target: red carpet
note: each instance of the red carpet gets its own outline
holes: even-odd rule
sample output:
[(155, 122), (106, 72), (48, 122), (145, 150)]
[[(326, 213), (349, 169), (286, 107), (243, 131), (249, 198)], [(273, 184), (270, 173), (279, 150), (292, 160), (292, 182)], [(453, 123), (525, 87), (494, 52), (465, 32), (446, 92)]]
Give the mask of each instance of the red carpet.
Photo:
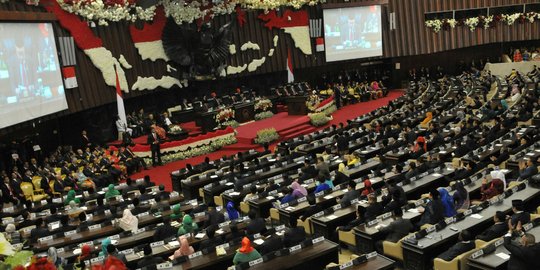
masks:
[[(185, 167), (187, 163), (196, 164), (201, 163), (207, 155), (212, 161), (218, 159), (225, 155), (230, 155), (235, 154), (240, 151), (245, 151), (251, 149), (262, 150), (261, 146), (251, 144), (251, 139), (255, 137), (258, 130), (265, 128), (274, 127), (280, 134), (282, 140), (309, 133), (326, 127), (313, 128), (309, 123), (309, 119), (306, 120), (307, 116), (288, 116), (287, 113), (277, 113), (274, 117), (267, 119), (250, 123), (238, 128), (239, 143), (223, 147), (221, 150), (204, 156), (200, 156), (185, 160), (181, 160), (158, 167), (132, 175), (131, 178), (135, 179), (143, 177), (145, 175), (149, 175), (156, 184), (163, 184), (167, 190), (171, 190), (172, 186), (170, 176), (171, 172)], [(403, 91), (396, 90), (390, 92), (387, 97), (368, 102), (360, 103), (343, 107), (333, 114), (333, 119), (329, 124), (338, 124), (342, 122), (346, 124), (346, 121), (370, 112), (380, 107), (387, 105), (388, 102), (397, 98), (403, 94)], [(277, 142), (271, 145), (272, 150)]]

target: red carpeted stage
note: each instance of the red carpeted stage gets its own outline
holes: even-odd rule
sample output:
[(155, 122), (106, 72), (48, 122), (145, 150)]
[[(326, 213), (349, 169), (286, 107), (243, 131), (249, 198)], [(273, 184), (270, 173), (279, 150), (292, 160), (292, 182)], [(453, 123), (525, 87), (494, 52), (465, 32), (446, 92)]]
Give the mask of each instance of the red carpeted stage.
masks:
[[(131, 178), (135, 179), (143, 177), (145, 175), (149, 175), (156, 184), (163, 184), (167, 190), (172, 190), (170, 176), (170, 172), (183, 168), (189, 163), (196, 164), (204, 161), (207, 156), (212, 160), (218, 159), (225, 155), (230, 155), (235, 154), (240, 151), (245, 151), (251, 149), (262, 150), (262, 146), (253, 144), (253, 140), (256, 136), (257, 131), (261, 129), (274, 127), (280, 135), (280, 141), (284, 140), (325, 128), (323, 127), (316, 128), (310, 125), (308, 116), (290, 116), (286, 113), (279, 113), (270, 118), (249, 123), (237, 128), (237, 136), (238, 142), (224, 147), (220, 150), (210, 154), (173, 162), (132, 175)], [(404, 93), (400, 90), (393, 90), (385, 97), (377, 100), (355, 104), (343, 107), (332, 114), (333, 118), (328, 125), (344, 123), (349, 120), (370, 112), (380, 107), (387, 105), (389, 101), (396, 99)], [(271, 149), (275, 146), (276, 142), (271, 145)]]

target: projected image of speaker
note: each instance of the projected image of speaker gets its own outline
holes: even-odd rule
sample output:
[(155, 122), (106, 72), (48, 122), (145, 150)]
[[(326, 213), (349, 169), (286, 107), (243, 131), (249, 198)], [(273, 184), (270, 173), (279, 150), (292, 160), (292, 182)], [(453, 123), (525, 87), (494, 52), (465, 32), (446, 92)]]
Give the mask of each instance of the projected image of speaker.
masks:
[(325, 43), (326, 47), (325, 53), (327, 62), (337, 61), (370, 57), (382, 56), (382, 37), (381, 14), (381, 9), (380, 5), (341, 8), (323, 9), (323, 16)]
[(0, 128), (5, 127), (67, 109), (67, 105), (57, 52), (56, 41), (53, 28), (51, 23), (15, 23), (0, 23), (0, 82), (1, 86), (0, 91)]

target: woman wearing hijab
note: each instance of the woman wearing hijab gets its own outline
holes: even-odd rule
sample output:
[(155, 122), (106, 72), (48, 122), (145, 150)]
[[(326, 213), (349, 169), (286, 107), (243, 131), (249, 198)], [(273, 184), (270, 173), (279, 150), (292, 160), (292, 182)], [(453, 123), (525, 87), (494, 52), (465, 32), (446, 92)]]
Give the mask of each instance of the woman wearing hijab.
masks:
[(444, 207), (444, 216), (447, 217), (451, 217), (455, 215), (456, 213), (453, 202), (453, 199), (449, 194), (446, 188), (439, 188), (438, 190), (439, 192), (441, 201)]
[(501, 179), (497, 178), (492, 178), (491, 182), (489, 184), (486, 178), (485, 177), (482, 181), (481, 192), (482, 195), (481, 200), (483, 201), (488, 200), (504, 192), (504, 188), (505, 184), (504, 183)]
[(297, 182), (296, 181), (291, 184), (292, 191), (293, 190), (292, 194), (295, 198), (299, 198), (302, 197), (307, 196), (308, 193), (306, 189)]
[(119, 226), (125, 231), (132, 231), (132, 232), (138, 229), (138, 218), (132, 214), (130, 210), (126, 208), (123, 212), (123, 216), (122, 217), (119, 221)]
[(114, 197), (120, 195), (120, 193), (117, 189), (116, 191), (114, 184), (110, 184), (106, 193), (105, 194), (105, 199), (110, 199), (108, 198)]
[(68, 193), (66, 198), (64, 202), (64, 205), (69, 205), (71, 201), (73, 201), (77, 204), (81, 203), (80, 202), (80, 200), (74, 196), (76, 196), (76, 194), (74, 190), (70, 190)]
[(239, 218), (240, 216), (239, 212), (238, 211), (234, 206), (234, 203), (231, 201), (227, 203), (226, 208), (227, 213), (229, 221), (230, 220), (235, 220)]
[(426, 127), (428, 123), (430, 123), (433, 117), (433, 113), (431, 112), (427, 112), (426, 115), (426, 117), (420, 124), (421, 127)]
[(82, 269), (84, 268), (82, 264), (84, 261), (90, 259), (91, 255), (91, 247), (88, 245), (86, 244), (81, 247), (81, 253), (77, 259), (76, 261), (76, 265), (77, 265)]
[(261, 254), (251, 246), (251, 241), (246, 237), (244, 237), (241, 242), (241, 246), (237, 251), (233, 259), (233, 263), (236, 265), (242, 263), (252, 261), (257, 259), (262, 258)]
[(48, 251), (47, 252), (47, 257), (50, 262), (54, 264), (57, 268), (61, 266), (61, 265), (65, 265), (66, 263), (64, 259), (58, 256), (57, 251), (55, 247), (49, 247)]
[(180, 245), (179, 249), (175, 251), (173, 255), (168, 258), (172, 260), (182, 256), (188, 256), (194, 253), (194, 251), (193, 247), (190, 246), (189, 243), (188, 239), (184, 236), (183, 235), (178, 238), (179, 240)]
[(101, 251), (99, 252), (99, 256), (107, 256), (108, 252), (107, 251), (107, 245), (108, 247), (111, 243), (112, 242), (110, 238), (108, 237), (104, 239), (101, 244)]
[(5, 236), (8, 241), (12, 244), (17, 244), (21, 243), (21, 236), (19, 232), (19, 231), (16, 230), (16, 226), (12, 223), (11, 223), (7, 225), (5, 231)]
[(183, 218), (182, 224), (179, 229), (177, 235), (179, 236), (184, 235), (188, 233), (193, 233), (198, 230), (198, 225), (194, 222), (193, 221), (191, 216), (189, 215), (185, 215)]
[(456, 211), (463, 211), (468, 209), (470, 205), (470, 202), (469, 195), (462, 182), (458, 181), (455, 185), (456, 191), (453, 195), (453, 199)]
[(374, 189), (372, 188), (372, 184), (370, 180), (369, 179), (365, 179), (364, 182), (364, 188), (361, 194), (362, 196), (366, 196), (374, 192)]
[(181, 208), (180, 204), (177, 204), (172, 207), (173, 214), (170, 215), (172, 221), (178, 221), (183, 217), (183, 213), (181, 212)]
[(494, 170), (490, 172), (490, 174), (492, 179), (498, 179), (502, 181), (503, 183), (503, 189), (506, 189), (507, 187), (506, 182), (505, 175), (502, 171), (498, 170)]

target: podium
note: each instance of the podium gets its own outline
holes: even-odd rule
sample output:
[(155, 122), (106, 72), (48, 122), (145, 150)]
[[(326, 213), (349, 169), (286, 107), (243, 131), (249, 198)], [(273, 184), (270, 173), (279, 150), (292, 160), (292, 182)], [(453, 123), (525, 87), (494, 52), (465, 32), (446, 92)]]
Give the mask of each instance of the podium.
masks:
[(288, 115), (307, 115), (308, 113), (307, 107), (306, 104), (307, 96), (292, 96), (290, 97), (286, 97), (285, 100), (288, 110)]

